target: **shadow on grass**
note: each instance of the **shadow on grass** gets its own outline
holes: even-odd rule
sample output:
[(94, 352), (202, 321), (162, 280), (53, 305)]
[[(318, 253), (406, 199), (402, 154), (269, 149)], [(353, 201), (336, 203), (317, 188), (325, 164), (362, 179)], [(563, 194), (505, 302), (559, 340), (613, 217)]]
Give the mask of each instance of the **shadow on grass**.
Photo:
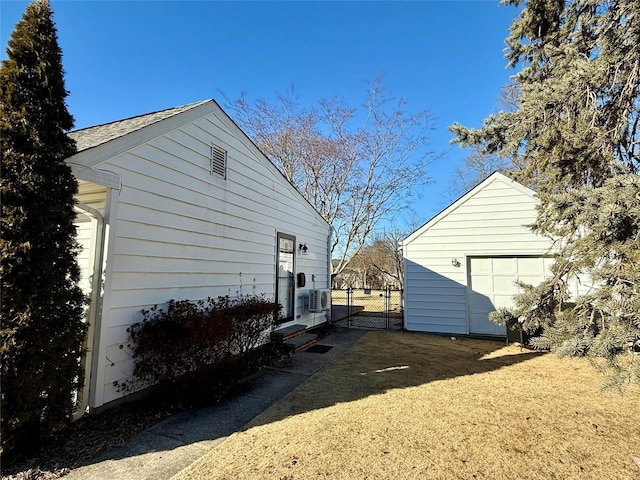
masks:
[[(492, 355), (495, 351), (504, 347), (504, 342), (459, 338), (454, 341), (447, 337), (417, 333), (374, 331), (340, 328), (336, 332), (322, 339), (321, 344), (333, 347), (324, 353), (301, 352), (240, 382), (222, 402), (203, 408), (179, 412), (141, 432), (128, 441), (120, 441), (121, 445), (92, 457), (86, 454), (80, 463), (75, 457), (53, 459), (57, 471), (72, 469), (69, 479), (126, 478), (126, 472), (139, 469), (141, 464), (148, 466), (147, 477), (142, 471), (137, 478), (167, 478), (187, 466), (204, 453), (203, 448), (211, 448), (228, 436), (247, 427), (269, 423), (310, 411), (381, 394), (390, 390), (413, 387), (436, 381), (489, 372), (531, 359), (543, 353), (526, 350), (507, 355)], [(277, 405), (264, 415), (259, 415), (293, 391), (287, 404)], [(36, 475), (28, 478), (56, 478)], [(144, 407), (144, 401), (137, 408)]]
[[(244, 384), (262, 369), (274, 364), (289, 356), (279, 348), (269, 345), (253, 351), (246, 362), (230, 363), (224, 367), (198, 376), (198, 381), (185, 381), (173, 388), (150, 388), (142, 398), (136, 394), (131, 397), (123, 397), (123, 403), (97, 414), (89, 414), (54, 434), (40, 445), (40, 450), (35, 456), (12, 452), (2, 454), (2, 480), (48, 480), (69, 474), (68, 478), (75, 478), (79, 468), (101, 463), (130, 459), (134, 464), (136, 458), (152, 453), (170, 451), (198, 442), (227, 436), (237, 429), (233, 414), (235, 400), (239, 392), (247, 388)], [(139, 478), (131, 475), (123, 476), (123, 470), (111, 465), (108, 469), (81, 474), (77, 477), (90, 479)], [(148, 478), (163, 478), (162, 473)], [(213, 425), (212, 429), (207, 428), (207, 424)], [(246, 380), (235, 381), (240, 377)]]
[(478, 375), (509, 367), (545, 354), (544, 352), (513, 348), (496, 353), (506, 346), (504, 341), (488, 340), (432, 335), (420, 333), (372, 331), (324, 370), (310, 379), (296, 391), (283, 408), (274, 408), (268, 414), (251, 421), (251, 427), (280, 420), (312, 410), (325, 408), (342, 403), (358, 401), (367, 397), (382, 394), (391, 390), (408, 388), (465, 376)]

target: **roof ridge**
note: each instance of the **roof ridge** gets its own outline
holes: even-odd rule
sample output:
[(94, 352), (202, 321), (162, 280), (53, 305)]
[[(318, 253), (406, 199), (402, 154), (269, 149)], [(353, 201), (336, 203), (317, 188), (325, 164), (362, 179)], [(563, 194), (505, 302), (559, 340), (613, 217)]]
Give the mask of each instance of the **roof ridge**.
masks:
[(121, 119), (68, 132), (68, 135), (75, 140), (77, 144), (78, 152), (86, 150), (120, 137), (142, 129), (148, 126), (197, 107), (208, 102), (212, 101), (212, 98), (200, 101), (147, 113)]
[(154, 115), (172, 110), (184, 109), (188, 109), (196, 107), (200, 104), (205, 103), (212, 99), (207, 99), (179, 106), (171, 107), (151, 112), (149, 112), (115, 120), (99, 124), (68, 131), (68, 134), (80, 132), (84, 131), (88, 129), (102, 127), (129, 120), (137, 119), (143, 117)]

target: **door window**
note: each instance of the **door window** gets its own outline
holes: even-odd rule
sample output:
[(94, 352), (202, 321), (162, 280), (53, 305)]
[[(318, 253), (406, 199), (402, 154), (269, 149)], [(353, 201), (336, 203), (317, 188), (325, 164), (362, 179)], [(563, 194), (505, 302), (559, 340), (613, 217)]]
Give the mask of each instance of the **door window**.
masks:
[(282, 307), (279, 323), (283, 323), (292, 320), (294, 316), (294, 304), (295, 284), (294, 280), (295, 264), (295, 237), (280, 233), (277, 236), (277, 242), (278, 246), (277, 253), (276, 297), (276, 300)]

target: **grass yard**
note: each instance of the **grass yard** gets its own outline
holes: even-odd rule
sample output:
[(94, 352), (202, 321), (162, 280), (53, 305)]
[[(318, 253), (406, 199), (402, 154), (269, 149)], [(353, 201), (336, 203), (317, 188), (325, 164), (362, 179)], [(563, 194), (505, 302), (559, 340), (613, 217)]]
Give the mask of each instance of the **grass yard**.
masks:
[[(367, 314), (384, 313), (387, 307), (387, 303), (384, 290), (375, 290), (353, 289), (350, 301), (351, 305), (364, 307), (364, 310), (358, 314)], [(390, 312), (397, 313), (401, 312), (401, 291), (392, 289), (388, 305)], [(347, 290), (332, 290), (332, 304), (337, 305), (348, 305)]]
[(640, 479), (640, 467), (633, 459), (640, 456), (640, 393), (636, 387), (623, 395), (599, 392), (602, 379), (585, 360), (561, 360), (551, 354), (527, 351), (498, 342), (440, 337), (412, 333), (370, 332), (351, 349), (194, 464), (178, 474), (173, 480), (202, 479), (429, 479)]

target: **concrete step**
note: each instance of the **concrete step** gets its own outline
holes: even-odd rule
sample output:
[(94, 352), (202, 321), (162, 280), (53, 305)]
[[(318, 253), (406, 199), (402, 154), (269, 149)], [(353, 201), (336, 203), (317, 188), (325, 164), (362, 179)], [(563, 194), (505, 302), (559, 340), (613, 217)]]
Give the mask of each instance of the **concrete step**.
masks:
[(297, 335), (283, 342), (283, 345), (295, 353), (299, 352), (315, 344), (317, 341), (318, 336), (316, 334), (308, 333), (302, 333), (304, 334)]
[(283, 343), (290, 339), (300, 335), (304, 333), (306, 329), (305, 325), (296, 324), (285, 327), (280, 328), (271, 332), (271, 338), (273, 342), (278, 343)]

